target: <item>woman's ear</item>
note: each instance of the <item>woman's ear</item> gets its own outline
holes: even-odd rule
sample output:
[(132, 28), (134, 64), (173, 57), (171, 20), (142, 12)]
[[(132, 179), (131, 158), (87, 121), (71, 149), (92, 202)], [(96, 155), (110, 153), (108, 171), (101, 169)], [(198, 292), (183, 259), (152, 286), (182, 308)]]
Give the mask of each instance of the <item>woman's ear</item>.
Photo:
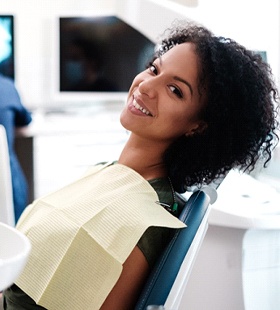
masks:
[(199, 121), (195, 127), (194, 128), (193, 127), (191, 131), (186, 133), (185, 136), (192, 136), (197, 134), (201, 134), (204, 130), (206, 130), (208, 126), (206, 122), (204, 121)]

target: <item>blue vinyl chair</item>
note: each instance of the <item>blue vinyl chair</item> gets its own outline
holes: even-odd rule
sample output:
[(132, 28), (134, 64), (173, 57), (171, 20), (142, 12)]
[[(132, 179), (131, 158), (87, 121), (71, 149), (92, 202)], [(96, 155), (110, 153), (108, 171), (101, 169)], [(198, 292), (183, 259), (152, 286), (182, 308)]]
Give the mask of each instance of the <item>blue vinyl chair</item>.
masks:
[(195, 259), (207, 229), (208, 225), (208, 217), (210, 210), (210, 197), (202, 190), (198, 190), (192, 194), (188, 200), (184, 202), (183, 208), (180, 214), (179, 219), (185, 223), (187, 227), (176, 231), (173, 237), (160, 257), (152, 271), (138, 300), (135, 310), (145, 310), (150, 305), (165, 305), (166, 309), (170, 309), (174, 310), (178, 309)]

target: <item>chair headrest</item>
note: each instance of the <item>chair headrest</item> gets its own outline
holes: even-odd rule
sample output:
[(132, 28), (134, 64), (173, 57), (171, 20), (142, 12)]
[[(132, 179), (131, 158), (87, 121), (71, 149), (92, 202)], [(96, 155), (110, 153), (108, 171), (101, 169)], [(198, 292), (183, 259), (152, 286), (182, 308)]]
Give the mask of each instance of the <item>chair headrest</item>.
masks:
[(209, 196), (210, 200), (210, 204), (214, 204), (216, 201), (218, 196), (217, 193), (216, 189), (210, 186), (204, 186), (200, 189), (204, 192)]

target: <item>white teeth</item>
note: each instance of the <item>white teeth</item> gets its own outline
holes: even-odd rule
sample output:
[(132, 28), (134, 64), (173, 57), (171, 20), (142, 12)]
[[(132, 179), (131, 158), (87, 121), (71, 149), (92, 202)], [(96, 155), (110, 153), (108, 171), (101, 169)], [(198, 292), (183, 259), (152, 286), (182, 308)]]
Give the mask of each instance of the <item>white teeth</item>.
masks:
[(139, 105), (134, 98), (133, 103), (133, 105), (134, 107), (142, 112), (147, 115), (151, 115), (151, 113), (147, 110)]

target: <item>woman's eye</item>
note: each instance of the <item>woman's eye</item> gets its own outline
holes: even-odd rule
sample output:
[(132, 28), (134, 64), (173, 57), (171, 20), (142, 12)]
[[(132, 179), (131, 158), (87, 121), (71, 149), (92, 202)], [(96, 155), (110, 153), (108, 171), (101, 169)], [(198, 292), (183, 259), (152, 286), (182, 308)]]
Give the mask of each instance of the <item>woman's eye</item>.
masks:
[(180, 89), (174, 86), (170, 86), (170, 90), (179, 98), (183, 98), (183, 95)]
[(149, 66), (149, 70), (154, 74), (157, 74), (158, 72), (156, 66), (154, 64), (150, 64)]

